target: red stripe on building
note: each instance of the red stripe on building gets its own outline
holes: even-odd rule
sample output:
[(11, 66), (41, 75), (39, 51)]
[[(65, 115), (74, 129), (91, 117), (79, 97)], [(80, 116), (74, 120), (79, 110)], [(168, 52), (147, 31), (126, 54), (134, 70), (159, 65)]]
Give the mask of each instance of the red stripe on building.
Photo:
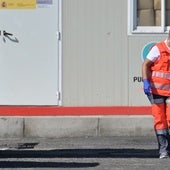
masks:
[(0, 106), (0, 116), (81, 116), (92, 115), (90, 116), (97, 115), (150, 115), (151, 113), (151, 107), (147, 106), (140, 107), (132, 106), (123, 106), (95, 107), (67, 107), (47, 106)]

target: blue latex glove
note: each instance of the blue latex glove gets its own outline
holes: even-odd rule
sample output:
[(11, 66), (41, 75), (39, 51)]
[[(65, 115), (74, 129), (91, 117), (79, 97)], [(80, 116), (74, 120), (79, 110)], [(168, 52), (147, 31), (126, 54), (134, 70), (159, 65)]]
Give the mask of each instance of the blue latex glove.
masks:
[(144, 92), (146, 95), (150, 95), (151, 93), (151, 87), (150, 83), (148, 79), (144, 79), (143, 82), (143, 86)]

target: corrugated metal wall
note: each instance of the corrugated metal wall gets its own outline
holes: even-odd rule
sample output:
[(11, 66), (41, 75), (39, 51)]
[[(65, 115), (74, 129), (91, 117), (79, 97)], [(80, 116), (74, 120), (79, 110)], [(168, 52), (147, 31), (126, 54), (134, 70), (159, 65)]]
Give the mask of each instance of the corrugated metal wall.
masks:
[(63, 0), (63, 16), (62, 20), (63, 24), (63, 68), (62, 72), (63, 81), (62, 83), (63, 89), (62, 93), (63, 97), (63, 106), (109, 106), (148, 105), (148, 102), (142, 91), (142, 82), (133, 82), (133, 76), (141, 76), (141, 65), (142, 61), (140, 55), (142, 47), (149, 41), (153, 40), (153, 36), (128, 36), (127, 25), (128, 20), (127, 13), (128, 15), (127, 1), (121, 0), (114, 1), (112, 0)]

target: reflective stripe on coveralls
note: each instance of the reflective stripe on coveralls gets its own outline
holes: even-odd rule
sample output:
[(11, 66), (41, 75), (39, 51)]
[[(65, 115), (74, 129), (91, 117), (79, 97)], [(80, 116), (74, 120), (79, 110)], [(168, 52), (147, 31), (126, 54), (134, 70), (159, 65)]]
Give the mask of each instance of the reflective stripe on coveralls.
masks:
[(161, 98), (154, 98), (153, 95), (149, 95), (148, 97), (152, 105), (153, 104), (157, 104), (164, 103), (164, 98), (163, 97)]
[(156, 130), (156, 134), (159, 135), (167, 135), (168, 133), (168, 129), (164, 129), (162, 130)]
[(157, 71), (153, 71), (152, 74), (152, 76), (157, 77), (163, 78), (170, 79), (170, 73), (165, 73)]
[(170, 89), (170, 85), (163, 84), (155, 83), (151, 83), (151, 86), (157, 89), (159, 89), (169, 91)]

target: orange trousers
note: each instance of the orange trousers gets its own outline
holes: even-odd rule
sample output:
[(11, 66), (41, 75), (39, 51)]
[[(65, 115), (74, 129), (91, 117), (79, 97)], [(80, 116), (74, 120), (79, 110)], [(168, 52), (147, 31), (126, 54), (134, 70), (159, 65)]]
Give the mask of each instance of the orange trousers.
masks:
[(155, 130), (160, 130), (170, 128), (170, 100), (168, 97), (169, 101), (167, 100), (169, 102), (164, 103), (154, 104), (152, 104), (152, 112), (154, 120), (154, 126)]

